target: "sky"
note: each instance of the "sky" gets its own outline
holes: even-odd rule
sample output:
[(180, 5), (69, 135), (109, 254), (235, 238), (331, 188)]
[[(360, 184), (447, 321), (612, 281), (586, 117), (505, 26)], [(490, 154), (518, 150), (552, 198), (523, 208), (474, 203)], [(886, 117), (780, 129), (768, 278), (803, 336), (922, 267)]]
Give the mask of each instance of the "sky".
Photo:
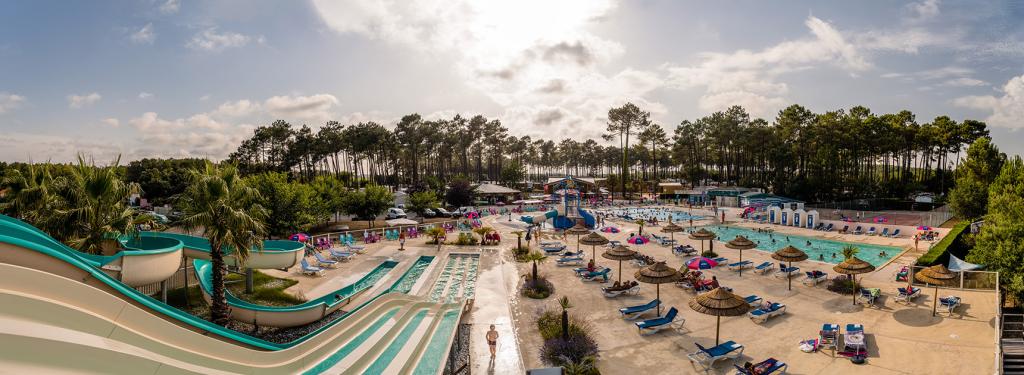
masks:
[(80, 153), (99, 160), (156, 157), (225, 157), (257, 127), (280, 119), (317, 128), (330, 119), (347, 124), (372, 120), (390, 127), (404, 114), (418, 113), (428, 118), (449, 118), (457, 113), (499, 118), (512, 134), (556, 139), (597, 137), (604, 131), (607, 109), (630, 101), (651, 112), (653, 119), (670, 133), (680, 123), (737, 105), (769, 121), (784, 107), (798, 103), (817, 113), (863, 105), (880, 114), (910, 109), (922, 124), (940, 115), (986, 121), (996, 144), (1006, 153), (1024, 155), (1024, 1), (857, 1), (717, 2), (654, 0), (529, 0), (507, 1), (429, 0), (194, 1), (186, 0), (88, 1), (9, 0), (0, 3), (0, 161), (70, 161)]

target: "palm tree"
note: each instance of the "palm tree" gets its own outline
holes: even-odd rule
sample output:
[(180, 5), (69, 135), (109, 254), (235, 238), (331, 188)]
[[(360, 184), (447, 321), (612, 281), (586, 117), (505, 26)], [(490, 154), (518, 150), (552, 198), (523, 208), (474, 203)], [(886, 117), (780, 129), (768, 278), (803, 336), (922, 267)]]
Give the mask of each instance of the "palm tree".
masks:
[(484, 226), (477, 228), (473, 229), (473, 232), (480, 236), (480, 241), (481, 245), (485, 245), (485, 238), (487, 234), (493, 231), (494, 231), (494, 229), (488, 226)]
[(844, 247), (843, 247), (841, 251), (841, 253), (844, 257), (847, 261), (848, 260), (854, 256), (859, 252), (858, 248), (852, 245), (848, 245)]
[(593, 374), (595, 367), (595, 358), (592, 356), (587, 356), (582, 358), (577, 362), (575, 362), (570, 358), (562, 356), (564, 363), (562, 367), (566, 375), (584, 375)]
[(45, 213), (52, 202), (51, 185), (53, 180), (48, 168), (34, 164), (27, 164), (27, 175), (16, 169), (11, 169), (8, 175), (4, 177), (0, 184), (5, 190), (3, 200), (0, 204), (0, 212), (23, 220), (38, 226), (37, 219)]
[(642, 220), (636, 220), (635, 223), (639, 226), (638, 235), (638, 236), (642, 236), (643, 234), (643, 229), (645, 222)]
[(446, 232), (444, 229), (435, 226), (428, 229), (424, 232), (427, 235), (432, 238), (432, 239), (438, 246), (438, 251), (440, 251), (442, 244), (441, 239), (445, 236)]
[(558, 302), (562, 310), (561, 318), (562, 338), (564, 340), (569, 340), (569, 328), (568, 309), (573, 307), (569, 300), (567, 296), (564, 296), (558, 300)]
[(213, 286), (210, 319), (215, 324), (224, 325), (228, 323), (229, 310), (225, 298), (224, 276), (226, 272), (226, 265), (223, 258), (225, 249), (231, 251), (240, 266), (247, 258), (252, 247), (262, 252), (262, 243), (259, 239), (264, 235), (265, 227), (263, 221), (266, 215), (265, 209), (257, 203), (258, 193), (255, 189), (247, 185), (234, 166), (218, 167), (207, 161), (204, 170), (192, 170), (190, 174), (190, 184), (178, 201), (178, 206), (183, 213), (182, 225), (188, 230), (201, 229), (210, 242), (210, 256), (213, 269), (212, 282)]
[(540, 252), (536, 251), (532, 251), (524, 257), (524, 261), (532, 262), (532, 266), (531, 281), (535, 281), (538, 280), (538, 273), (537, 264), (540, 262), (544, 262), (547, 258), (547, 256)]
[(91, 163), (87, 164), (80, 155), (77, 165), (72, 168), (70, 174), (54, 180), (52, 190), (55, 197), (53, 207), (48, 216), (40, 218), (42, 226), (80, 251), (98, 254), (103, 252), (105, 245), (108, 251), (116, 251), (116, 240), (122, 236), (137, 236), (139, 224), (153, 221), (152, 215), (139, 215), (127, 204), (130, 196), (142, 192), (137, 184), (123, 182), (118, 176), (116, 170), (120, 159), (105, 167), (97, 167)]

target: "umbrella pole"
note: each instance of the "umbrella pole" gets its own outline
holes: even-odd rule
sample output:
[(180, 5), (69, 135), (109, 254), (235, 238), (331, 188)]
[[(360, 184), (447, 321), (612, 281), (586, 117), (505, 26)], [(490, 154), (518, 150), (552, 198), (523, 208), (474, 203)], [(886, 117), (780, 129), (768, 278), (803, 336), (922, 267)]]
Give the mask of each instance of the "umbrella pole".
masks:
[[(740, 264), (739, 269), (739, 277), (742, 277), (743, 264)], [(742, 263), (743, 261), (742, 253), (742, 249), (740, 249), (739, 252), (740, 256), (739, 257), (739, 262)]]
[(596, 245), (592, 245), (592, 260), (593, 258), (596, 264)]
[(716, 346), (718, 346), (720, 342), (719, 343), (720, 323), (720, 316), (717, 316), (716, 319)]
[(932, 317), (936, 316), (938, 296), (938, 285), (936, 285), (935, 288), (934, 296), (933, 301), (933, 310)]
[(618, 280), (621, 285), (621, 275), (622, 267), (621, 263), (622, 261), (621, 259), (617, 262), (619, 262), (618, 269)]
[(579, 254), (580, 252), (580, 236), (578, 233), (577, 238), (577, 252), (575, 253)]
[[(792, 275), (790, 275), (787, 271), (788, 289), (790, 291), (791, 291), (792, 279)], [(789, 264), (787, 268), (791, 268), (792, 266), (792, 262), (788, 262), (788, 264)]]
[(852, 290), (853, 290), (852, 294), (853, 298), (853, 305), (856, 305), (857, 286), (856, 281), (856, 275), (852, 273), (851, 277), (853, 281)]
[(660, 318), (660, 310), (661, 306), (660, 299), (660, 284), (656, 284), (656, 299), (659, 300), (658, 306), (657, 309), (657, 314)]

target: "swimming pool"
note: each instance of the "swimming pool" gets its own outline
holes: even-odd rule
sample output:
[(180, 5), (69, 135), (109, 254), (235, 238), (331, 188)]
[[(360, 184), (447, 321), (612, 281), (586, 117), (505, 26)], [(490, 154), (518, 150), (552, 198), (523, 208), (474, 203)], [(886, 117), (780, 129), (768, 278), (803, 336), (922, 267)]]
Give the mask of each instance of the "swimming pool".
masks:
[(472, 298), (475, 293), (475, 285), (479, 264), (479, 255), (475, 254), (451, 254), (429, 294), (429, 301), (436, 302), (451, 303), (456, 301), (459, 297), (466, 298)]
[(687, 212), (669, 209), (657, 208), (623, 208), (617, 209), (603, 210), (608, 214), (630, 220), (645, 219), (655, 218), (660, 221), (667, 221), (670, 216), (674, 222), (679, 223), (685, 222), (689, 220), (702, 220), (706, 216), (698, 215), (692, 215)]
[[(718, 235), (720, 241), (729, 241), (739, 234), (758, 244), (757, 249), (772, 252), (787, 246), (791, 245), (807, 253), (810, 260), (822, 260), (829, 263), (839, 263), (844, 259), (842, 255), (842, 248), (849, 245), (856, 246), (859, 250), (856, 257), (878, 267), (902, 252), (902, 248), (889, 246), (839, 241), (803, 236), (778, 233), (762, 233), (746, 228), (730, 226), (716, 226), (705, 227)], [(725, 248), (717, 248), (716, 252), (730, 258), (733, 250)], [(880, 255), (884, 250), (885, 256)]]

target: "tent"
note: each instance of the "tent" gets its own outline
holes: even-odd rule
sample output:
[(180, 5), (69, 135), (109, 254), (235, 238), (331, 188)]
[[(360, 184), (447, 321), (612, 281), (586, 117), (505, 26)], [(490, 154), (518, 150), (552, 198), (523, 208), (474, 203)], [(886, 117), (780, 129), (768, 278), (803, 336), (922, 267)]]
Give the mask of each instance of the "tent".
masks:
[(951, 271), (967, 271), (979, 269), (982, 267), (981, 265), (969, 263), (951, 254), (950, 253), (950, 257), (948, 269)]

